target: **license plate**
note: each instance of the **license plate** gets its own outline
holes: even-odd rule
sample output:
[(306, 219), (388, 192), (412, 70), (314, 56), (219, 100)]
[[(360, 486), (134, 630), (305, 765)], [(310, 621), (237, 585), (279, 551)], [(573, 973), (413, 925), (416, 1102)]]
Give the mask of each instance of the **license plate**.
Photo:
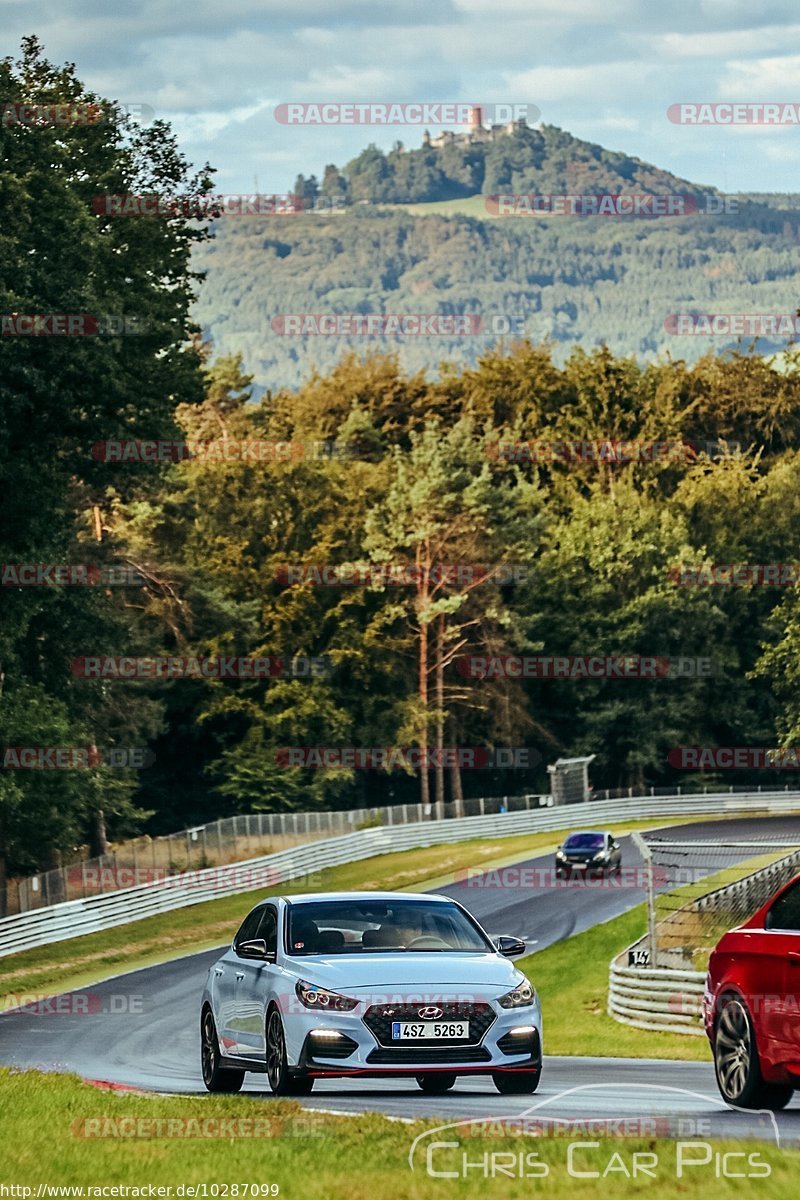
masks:
[(392, 1022), (392, 1040), (419, 1039), (432, 1040), (469, 1039), (469, 1022)]
[(573, 862), (569, 864), (572, 870), (585, 870), (587, 865), (586, 863), (578, 862)]

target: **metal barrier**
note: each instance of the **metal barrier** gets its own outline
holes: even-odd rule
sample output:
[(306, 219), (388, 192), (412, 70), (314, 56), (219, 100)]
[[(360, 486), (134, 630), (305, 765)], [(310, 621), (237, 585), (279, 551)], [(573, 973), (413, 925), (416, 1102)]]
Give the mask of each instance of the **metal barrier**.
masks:
[(460, 812), (452, 802), (442, 806), (413, 804), (331, 811), (302, 811), (242, 814), (155, 838), (144, 836), (119, 844), (109, 854), (65, 864), (7, 884), (6, 910), (0, 893), (0, 917), (23, 913), (72, 900), (85, 899), (172, 877), (185, 872), (228, 865), (316, 841), (344, 835), (368, 827), (393, 826), (432, 820), (515, 812), (553, 803), (549, 795), (528, 794), (519, 796), (482, 797), (464, 800)]
[(0, 920), (0, 956), (122, 925), (154, 914), (166, 912), (214, 898), (266, 887), (276, 891), (280, 884), (323, 869), (397, 851), (480, 838), (580, 828), (588, 823), (595, 827), (622, 821), (708, 814), (764, 814), (800, 811), (800, 793), (754, 793), (664, 797), (637, 797), (439, 821), (369, 829), (297, 847), (222, 868), (215, 867), (179, 875), (105, 895), (70, 901)]
[[(628, 949), (610, 963), (608, 1011), (617, 1021), (643, 1029), (703, 1036), (702, 1015), (702, 1000), (705, 982), (705, 972), (656, 968), (624, 967), (619, 961), (628, 954)], [(629, 948), (636, 949), (647, 938)]]
[[(644, 935), (611, 961), (609, 976), (608, 1013), (619, 1022), (644, 1029), (704, 1036), (702, 1000), (707, 972), (677, 967), (660, 966), (651, 961), (648, 967), (628, 966), (629, 955), (649, 948), (650, 933)], [(796, 851), (731, 883), (692, 900), (686, 907), (701, 913), (727, 914), (732, 925), (750, 916), (783, 884), (800, 869), (800, 851)], [(658, 925), (660, 930), (667, 928), (675, 914)], [(658, 952), (658, 961), (662, 960), (663, 952)]]

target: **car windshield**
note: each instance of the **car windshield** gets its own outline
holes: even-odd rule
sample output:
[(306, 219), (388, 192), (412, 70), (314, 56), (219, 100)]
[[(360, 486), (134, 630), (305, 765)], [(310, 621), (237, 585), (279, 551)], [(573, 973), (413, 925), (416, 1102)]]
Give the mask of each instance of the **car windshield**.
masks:
[(604, 835), (601, 833), (577, 833), (569, 836), (564, 843), (564, 850), (593, 850), (602, 849), (604, 845)]
[(406, 901), (334, 900), (309, 902), (290, 906), (288, 912), (286, 948), (290, 955), (386, 953), (425, 952), (487, 952), (495, 949), (469, 917), (454, 904), (422, 900)]

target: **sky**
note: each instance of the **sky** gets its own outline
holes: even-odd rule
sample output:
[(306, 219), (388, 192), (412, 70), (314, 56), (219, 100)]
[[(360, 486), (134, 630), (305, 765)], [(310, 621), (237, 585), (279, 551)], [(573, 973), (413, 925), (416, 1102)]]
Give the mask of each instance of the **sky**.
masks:
[(73, 61), (88, 88), (123, 104), (145, 105), (172, 125), (184, 154), (198, 167), (208, 160), (217, 168), (217, 192), (289, 192), (298, 173), (321, 175), (326, 162), (343, 165), (371, 141), (387, 151), (397, 139), (410, 148), (421, 143), (422, 127), (281, 125), (275, 111), (280, 103), (443, 101), (536, 106), (543, 120), (579, 137), (648, 161), (686, 179), (728, 191), (800, 191), (796, 167), (800, 126), (693, 126), (674, 124), (666, 115), (671, 103), (800, 101), (800, 9), (784, 0), (761, 5), (751, 0), (308, 0), (196, 0), (188, 7), (169, 0), (128, 0), (122, 7), (105, 0), (38, 0), (0, 0), (3, 54), (16, 55), (21, 37), (35, 32), (52, 62)]

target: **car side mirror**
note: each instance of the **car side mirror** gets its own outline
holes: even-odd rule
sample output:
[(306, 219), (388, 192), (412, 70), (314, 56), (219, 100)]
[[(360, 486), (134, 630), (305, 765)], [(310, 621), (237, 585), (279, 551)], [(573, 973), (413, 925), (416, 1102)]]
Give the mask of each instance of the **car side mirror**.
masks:
[(263, 939), (252, 939), (240, 942), (236, 947), (236, 952), (239, 957), (257, 960), (275, 962), (275, 952), (268, 950), (266, 941)]
[(525, 942), (516, 936), (499, 936), (494, 939), (494, 944), (498, 953), (509, 958), (525, 953), (527, 947)]

